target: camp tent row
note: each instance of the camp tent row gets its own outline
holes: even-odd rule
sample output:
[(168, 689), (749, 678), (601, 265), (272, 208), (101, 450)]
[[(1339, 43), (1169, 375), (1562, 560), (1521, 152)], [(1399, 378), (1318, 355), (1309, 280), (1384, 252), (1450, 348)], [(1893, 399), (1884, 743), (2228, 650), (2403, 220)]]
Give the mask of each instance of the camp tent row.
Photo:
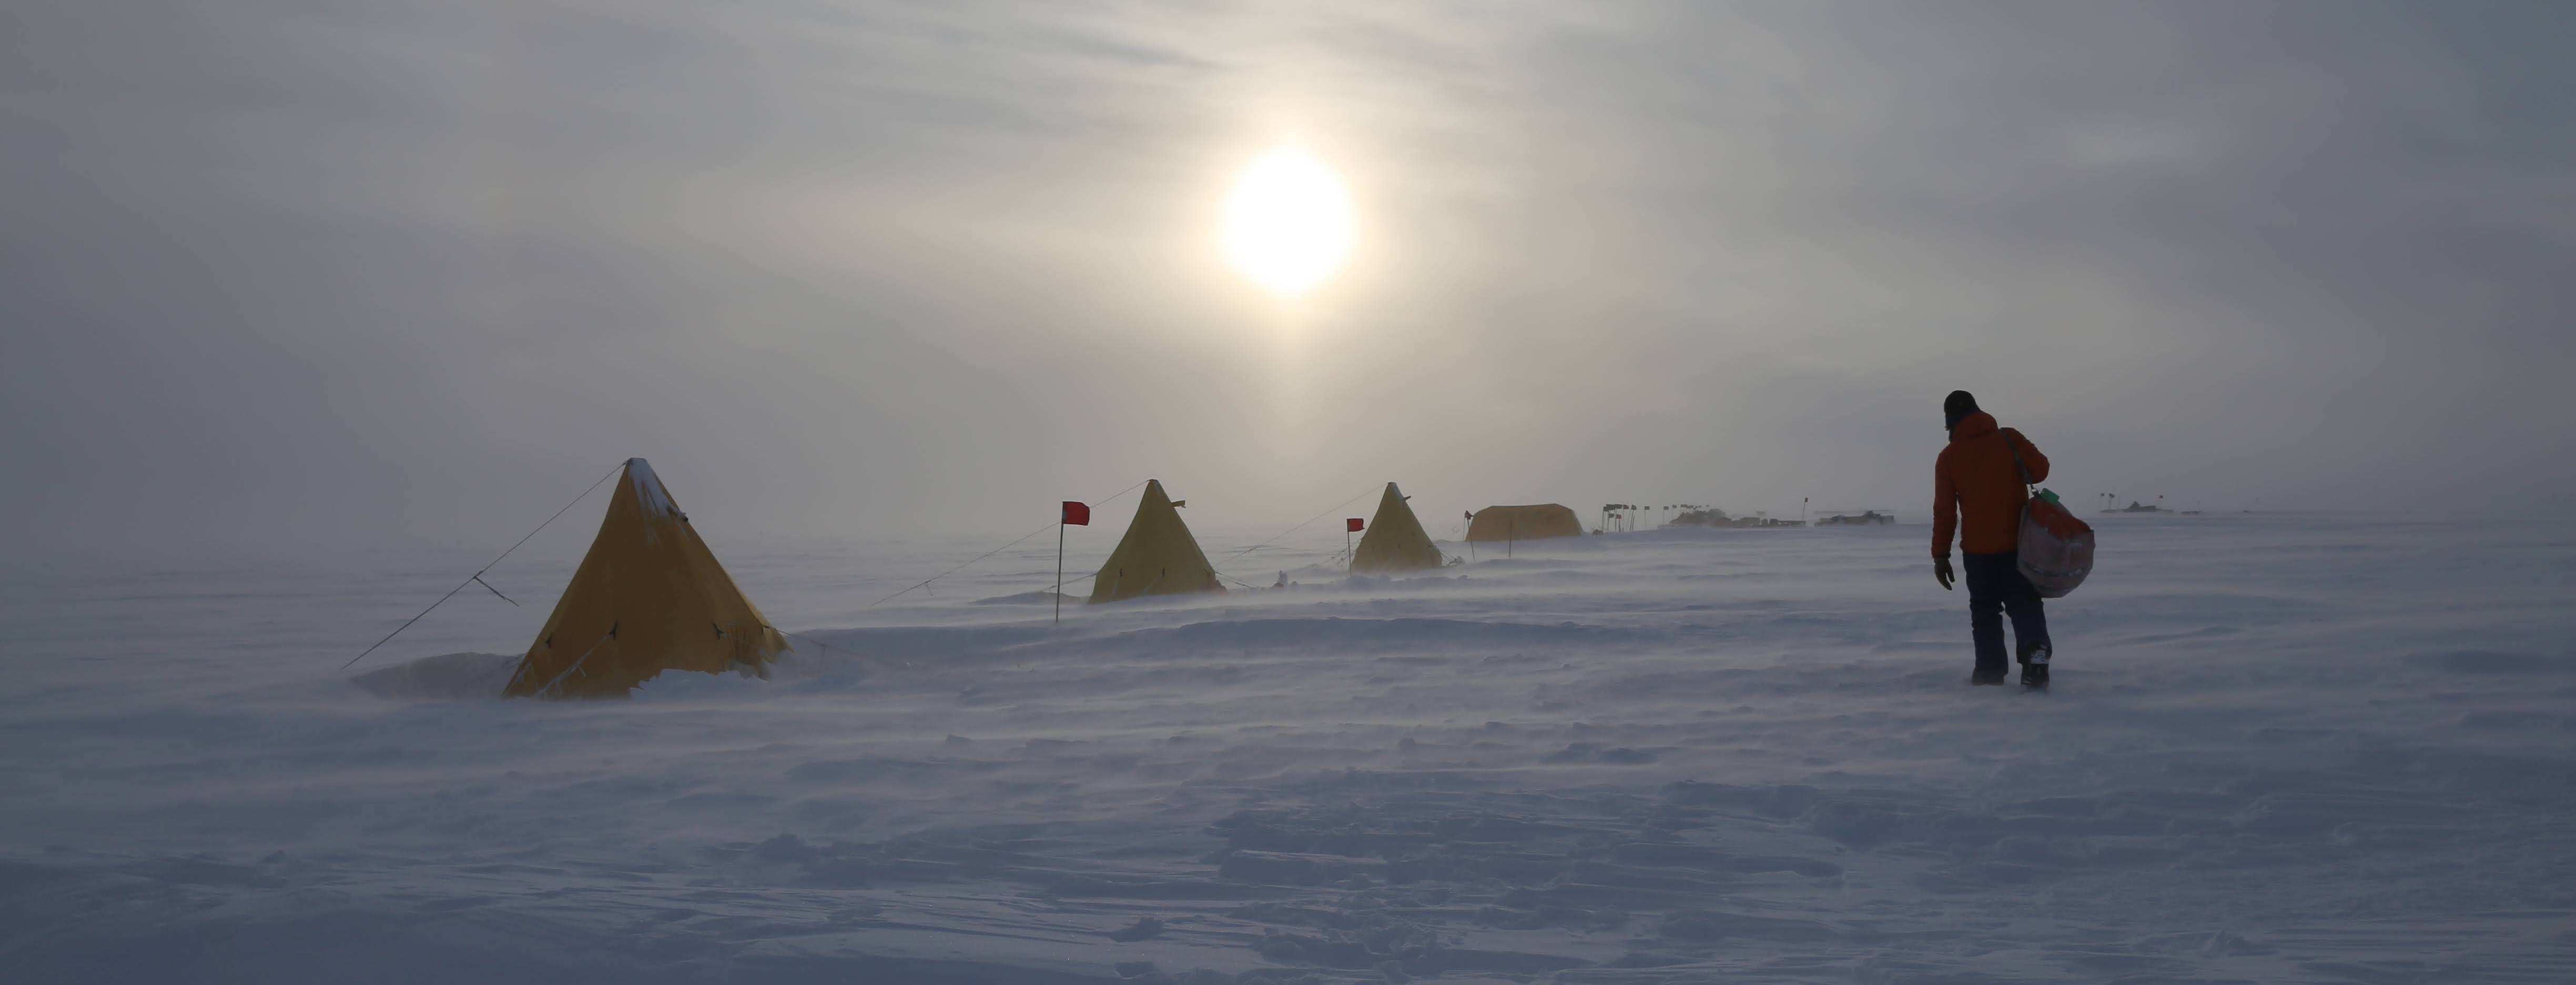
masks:
[[(717, 674), (738, 670), (764, 676), (773, 662), (791, 648), (718, 563), (645, 459), (628, 459), (597, 535), (545, 624), (503, 689), (505, 697), (620, 697), (669, 669)], [(1092, 603), (1151, 596), (1225, 591), (1220, 579), (1159, 481), (1149, 479), (1130, 527), (1094, 577)], [(1446, 561), (1392, 481), (1350, 559), (1353, 574), (1387, 574), (1440, 568)], [(1582, 533), (1570, 509), (1552, 505), (1492, 507), (1473, 515), (1469, 540), (1536, 539)]]
[[(1181, 505), (1170, 499), (1157, 480), (1149, 480), (1135, 515), (1125, 535), (1095, 576), (1091, 603), (1109, 602), (1144, 596), (1226, 591), (1177, 509)], [(1387, 483), (1375, 515), (1352, 553), (1349, 569), (1353, 574), (1387, 574), (1440, 568), (1446, 561), (1394, 482)]]

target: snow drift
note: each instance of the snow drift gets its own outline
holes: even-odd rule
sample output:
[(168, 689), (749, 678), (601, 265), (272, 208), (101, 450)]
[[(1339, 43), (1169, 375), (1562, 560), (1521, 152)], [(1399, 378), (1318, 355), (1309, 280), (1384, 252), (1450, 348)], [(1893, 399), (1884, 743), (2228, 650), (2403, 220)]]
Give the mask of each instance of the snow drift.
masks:
[[(778, 621), (812, 637), (772, 680), (667, 673), (624, 702), (463, 701), (512, 658), (473, 652), (526, 638), (523, 609), (426, 625), (409, 653), (351, 679), (331, 670), (442, 576), (234, 570), (11, 584), (9, 675), (0, 699), (0, 978), (10, 981), (771, 982), (1351, 982), (2576, 981), (2576, 615), (2576, 531), (2250, 516), (2105, 518), (2100, 568), (2082, 595), (2051, 604), (2060, 652), (2056, 694), (1968, 688), (1964, 598), (1932, 586), (1920, 526), (1586, 538), (1430, 575), (1069, 610), (1061, 627), (1012, 597), (1046, 584), (1052, 551), (998, 558), (930, 598), (859, 609), (920, 575), (817, 553), (729, 552), (742, 583)], [(1341, 543), (1254, 554), (1252, 576), (1318, 563)]]

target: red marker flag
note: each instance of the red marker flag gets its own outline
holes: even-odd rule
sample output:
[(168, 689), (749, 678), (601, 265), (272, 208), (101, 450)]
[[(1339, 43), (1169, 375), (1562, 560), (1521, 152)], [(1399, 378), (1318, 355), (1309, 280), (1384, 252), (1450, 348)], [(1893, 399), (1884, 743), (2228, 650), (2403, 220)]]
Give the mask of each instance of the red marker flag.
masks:
[(1364, 524), (1362, 518), (1348, 518), (1346, 521), (1346, 532), (1361, 532), (1364, 528)]
[(1063, 501), (1061, 523), (1068, 525), (1088, 525), (1090, 518), (1090, 509), (1085, 503), (1073, 501)]

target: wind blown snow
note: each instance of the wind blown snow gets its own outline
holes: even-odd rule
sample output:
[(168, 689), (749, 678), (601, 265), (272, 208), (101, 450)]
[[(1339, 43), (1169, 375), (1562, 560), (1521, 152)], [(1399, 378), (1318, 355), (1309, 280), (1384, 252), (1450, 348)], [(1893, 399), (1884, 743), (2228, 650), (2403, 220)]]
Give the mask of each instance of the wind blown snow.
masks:
[[(1319, 983), (1372, 982), (2571, 982), (2576, 968), (2576, 527), (2448, 526), (2323, 516), (2105, 517), (2093, 580), (2049, 611), (2059, 648), (2055, 693), (1969, 688), (1965, 598), (1932, 585), (1921, 526), (1637, 534), (1533, 545), (1419, 579), (1344, 579), (1319, 564), (1342, 538), (1249, 555), (1249, 581), (1286, 568), (1297, 588), (1067, 610), (1061, 627), (1047, 622), (1053, 548), (1003, 555), (894, 606), (858, 607), (983, 547), (716, 552), (772, 618), (814, 639), (775, 680), (667, 674), (624, 703), (487, 700), (545, 606), (428, 621), (400, 656), (344, 677), (335, 667), (453, 574), (238, 570), (13, 581), (5, 595), (9, 663), (0, 698), (0, 981)], [(563, 570), (513, 574), (542, 600)]]
[(675, 502), (646, 459), (632, 458), (627, 461), (627, 481), (633, 484), (641, 508), (647, 516), (687, 518), (677, 509)]

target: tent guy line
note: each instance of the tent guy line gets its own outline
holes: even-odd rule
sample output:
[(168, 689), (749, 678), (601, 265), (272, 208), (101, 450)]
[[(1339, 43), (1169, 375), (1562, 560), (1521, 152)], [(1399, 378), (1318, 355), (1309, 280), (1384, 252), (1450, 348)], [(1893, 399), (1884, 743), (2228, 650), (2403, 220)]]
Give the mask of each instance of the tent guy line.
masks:
[[(611, 479), (627, 469), (627, 463), (621, 462), (529, 532), (448, 592), (343, 665), (344, 670), (353, 666), (403, 632), (470, 585), (480, 584), (514, 606), (518, 604), (482, 581), (482, 576)], [(869, 604), (871, 608), (926, 585), (1028, 539), (1047, 528), (1041, 528), (922, 582)], [(1101, 500), (1099, 504), (1110, 503), (1146, 484), (1139, 482)]]
[[(909, 592), (923, 587), (1060, 525), (1056, 523), (1049, 523), (996, 548), (923, 581), (871, 603), (867, 608), (873, 608)], [(1228, 563), (1309, 525), (1376, 491), (1372, 488), (1343, 501), (1309, 519), (1229, 556), (1223, 563)], [(1108, 497), (1089, 504), (1095, 508), (1113, 501), (1147, 484), (1139, 482)], [(1095, 576), (1083, 575), (1055, 583), (1053, 590), (1060, 594), (1066, 585)], [(1219, 572), (1219, 577), (1247, 588), (1255, 588), (1259, 586)]]
[[(1229, 563), (1249, 553), (1310, 525), (1377, 491), (1378, 487), (1372, 487), (1329, 508), (1302, 522), (1238, 552), (1219, 562), (1220, 565)], [(1238, 580), (1237, 584), (1247, 584)]]
[[(1376, 490), (1372, 489), (1363, 492), (1301, 523), (1280, 532), (1263, 541), (1235, 553), (1219, 563), (1228, 563), (1249, 553), (1308, 526), (1317, 521), (1368, 495)], [(1081, 581), (1087, 578), (1096, 578), (1096, 573), (1085, 575), (1078, 575), (1070, 579), (1059, 581), (1056, 585), (1056, 591), (1061, 593), (1063, 586)], [(1218, 577), (1244, 587), (1256, 589), (1262, 587), (1225, 574), (1220, 571)], [(1137, 487), (1131, 486), (1128, 492)], [(1138, 483), (1139, 487), (1145, 483)]]
[[(930, 578), (871, 603), (867, 608), (873, 608), (897, 597), (928, 585), (955, 572), (1010, 548), (1032, 537), (1059, 526), (1060, 522), (1051, 522), (1010, 542), (960, 564)], [(1141, 481), (1092, 505), (1105, 505), (1147, 484)]]
[[(626, 464), (621, 462), (522, 538), (429, 606), (343, 665), (344, 670), (352, 666), (421, 619), (470, 584), (480, 583), (483, 574), (495, 566), (603, 484), (625, 470)], [(501, 593), (485, 584), (496, 596)]]

